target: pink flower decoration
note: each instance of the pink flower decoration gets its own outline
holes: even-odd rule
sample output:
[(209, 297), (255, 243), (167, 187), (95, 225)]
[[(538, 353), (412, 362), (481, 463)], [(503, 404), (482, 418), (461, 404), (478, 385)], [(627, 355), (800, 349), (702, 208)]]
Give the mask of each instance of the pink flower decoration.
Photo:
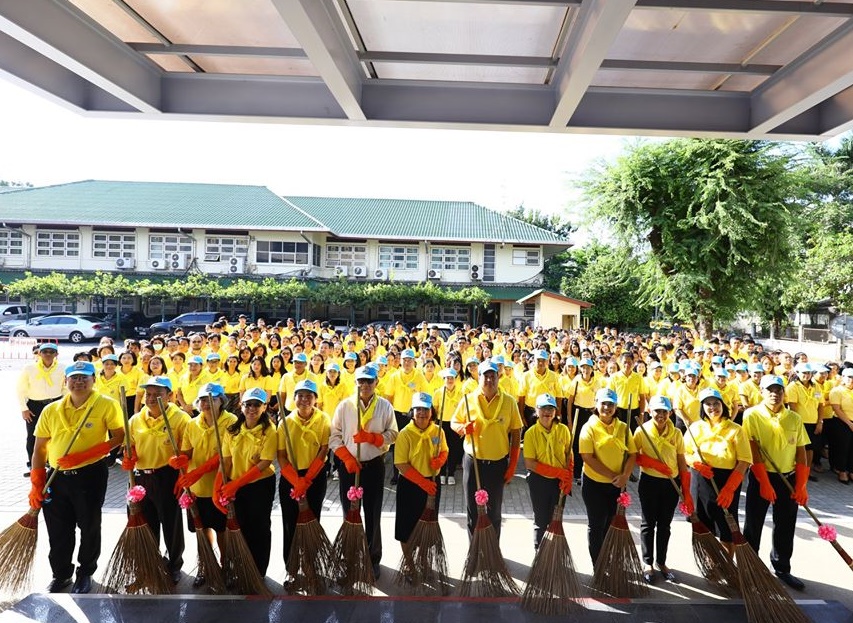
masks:
[(489, 500), (489, 495), (487, 491), (483, 489), (478, 489), (474, 495), (475, 501), (478, 506), (486, 506)]
[(823, 524), (818, 527), (818, 534), (821, 539), (832, 542), (836, 540), (837, 536), (837, 532), (833, 525)]
[(631, 500), (632, 502), (631, 496), (626, 490), (618, 495), (617, 501), (618, 505), (624, 508), (626, 508), (631, 505)]
[(348, 500), (352, 502), (362, 499), (363, 495), (363, 488), (359, 487), (351, 486), (347, 492), (347, 496)]
[[(290, 493), (289, 494), (292, 499), (297, 501), (302, 499), (306, 497), (304, 493), (300, 495), (296, 495), (296, 489), (291, 489)], [(349, 497), (349, 492), (348, 494), (348, 499)]]
[[(690, 516), (691, 514), (687, 506), (684, 502), (680, 502), (678, 506), (678, 508), (679, 512), (685, 516)], [(630, 504), (630, 499), (629, 502)]]
[(185, 510), (193, 504), (194, 500), (194, 496), (185, 492), (180, 497), (178, 501), (180, 508)]
[(220, 494), (219, 500), (219, 504), (223, 507), (227, 507), (233, 500), (233, 498), (228, 498), (227, 496), (221, 495)]
[(146, 491), (144, 487), (140, 485), (135, 485), (128, 490), (126, 494), (126, 498), (129, 503), (138, 503), (142, 501), (146, 495)]

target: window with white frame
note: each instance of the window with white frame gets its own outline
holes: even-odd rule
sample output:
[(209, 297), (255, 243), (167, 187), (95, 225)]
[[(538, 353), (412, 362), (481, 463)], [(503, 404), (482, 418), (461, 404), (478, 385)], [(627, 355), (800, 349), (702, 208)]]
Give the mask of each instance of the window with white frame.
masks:
[(419, 250), (418, 246), (383, 246), (379, 247), (379, 268), (406, 270), (417, 270), (419, 266)]
[(46, 300), (37, 300), (31, 304), (32, 310), (34, 314), (40, 314), (62, 312), (71, 313), (75, 311), (75, 301), (71, 299), (48, 299)]
[(516, 317), (531, 318), (535, 318), (535, 303), (527, 303), (521, 304), (517, 303), (513, 303), (511, 310), (511, 316)]
[(456, 306), (438, 306), (430, 307), (428, 313), (427, 317), (437, 322), (445, 322), (459, 324), (470, 322), (470, 306), (458, 305)]
[(23, 255), (23, 237), (21, 231), (0, 230), (0, 255)]
[(430, 268), (437, 270), (468, 270), (471, 263), (471, 249), (463, 247), (444, 247), (430, 246)]
[(256, 259), (256, 263), (286, 264), (307, 265), (309, 261), (309, 244), (302, 242), (264, 241), (257, 241)]
[(539, 266), (540, 262), (540, 250), (537, 248), (513, 248), (513, 265), (532, 266)]
[(366, 265), (367, 249), (366, 245), (338, 244), (328, 244), (326, 247), (326, 254), (325, 267), (330, 268), (338, 266), (347, 266)]
[(136, 235), (132, 233), (93, 232), (93, 246), (92, 253), (94, 258), (134, 258), (136, 249)]
[(222, 261), (233, 256), (246, 257), (248, 254), (249, 238), (247, 237), (217, 236), (207, 236), (205, 240), (205, 255), (218, 255)]
[(173, 253), (183, 253), (192, 254), (193, 250), (193, 239), (187, 236), (176, 234), (149, 234), (149, 259), (165, 259)]
[(79, 257), (80, 253), (80, 233), (68, 231), (38, 231), (36, 235), (36, 255), (43, 257)]

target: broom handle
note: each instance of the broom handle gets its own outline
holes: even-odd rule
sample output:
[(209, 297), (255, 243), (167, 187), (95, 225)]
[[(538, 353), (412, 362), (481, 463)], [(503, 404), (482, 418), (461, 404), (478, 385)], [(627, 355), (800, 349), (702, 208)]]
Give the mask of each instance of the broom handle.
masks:
[[(441, 442), (443, 438), (443, 418), (446, 396), (446, 385), (443, 389), (442, 396), (440, 411), (438, 419), (439, 439), (438, 443), (435, 449), (435, 458), (440, 454)], [(435, 481), (438, 477), (441, 470), (440, 468), (437, 473), (431, 477)]]
[[(355, 398), (357, 410), (357, 423), (356, 421), (357, 432), (361, 432), (361, 416), (362, 412), (361, 405), (361, 400), (357, 390)], [(361, 464), (360, 453), (360, 444), (356, 442), (356, 460), (360, 467)], [(354, 480), (354, 485), (356, 489), (360, 486), (360, 470), (356, 472)], [(375, 393), (373, 398), (375, 399)]]
[(282, 427), (284, 431), (287, 450), (289, 461), (293, 465), (294, 469), (298, 469), (295, 460), (292, 442), (286, 420), (286, 415), (281, 393), (278, 396), (278, 405), (279, 417), (282, 423)]
[[(475, 435), (471, 434), (472, 453), (477, 490), (481, 489), (480, 477), (479, 473), (477, 457)], [(466, 423), (471, 423), (470, 411), (468, 401), (468, 396), (464, 394), (463, 398), (465, 403), (466, 415)]]
[[(101, 396), (98, 396), (86, 412), (74, 432), (71, 439), (62, 456), (67, 456), (77, 439), (94, 408)], [(60, 470), (54, 468), (48, 478), (42, 491), (43, 495), (47, 493), (48, 489), (58, 474)]]
[[(692, 439), (697, 453), (699, 457), (701, 462), (708, 465), (704, 458), (703, 454), (700, 448), (699, 449), (699, 444), (691, 430), (690, 426), (689, 424), (686, 428)], [(719, 496), (719, 488), (717, 484), (713, 478), (707, 480), (709, 480), (715, 492), (715, 495)], [(723, 511), (727, 518), (730, 516), (728, 509), (725, 507), (721, 507)]]
[(222, 448), (222, 441), (218, 425), (219, 413), (217, 413), (217, 409), (215, 402), (211, 401), (211, 415), (215, 425), (213, 426), (216, 443), (217, 451), (219, 458), (219, 463), (218, 470), (221, 475), (223, 483), (227, 482), (228, 479), (224, 467), (224, 456)]
[[(127, 410), (126, 389), (122, 384), (119, 388), (120, 396), (120, 404), (123, 416), (123, 421), (125, 433), (124, 443), (126, 456), (131, 458), (132, 452), (132, 448), (131, 435), (129, 421), (130, 417)], [(128, 471), (128, 478), (131, 487), (135, 486), (135, 477), (132, 469)]]
[[(622, 465), (620, 472), (620, 477), (628, 461), (629, 456), (628, 445), (629, 438), (630, 432), (630, 427), (628, 419), (629, 416), (626, 416), (626, 420), (625, 443), (625, 450), (623, 454)], [(630, 414), (633, 395), (629, 393), (628, 408), (628, 413)], [(627, 489), (627, 483), (626, 486), (621, 489), (622, 493)]]
[[(569, 444), (568, 442), (569, 451), (571, 451), (576, 433), (577, 426), (577, 422), (579, 415), (579, 409), (576, 409), (575, 411), (571, 430), (570, 428)], [(562, 512), (565, 504), (566, 495), (561, 489), (557, 504), (557, 506)], [(559, 516), (563, 516), (561, 511)]]
[[(635, 417), (639, 428), (643, 431), (644, 435), (657, 458), (661, 463), (665, 463), (656, 445), (648, 432), (644, 427), (639, 417)], [(677, 484), (673, 476), (671, 474), (668, 478), (683, 503), (684, 497), (682, 490)]]

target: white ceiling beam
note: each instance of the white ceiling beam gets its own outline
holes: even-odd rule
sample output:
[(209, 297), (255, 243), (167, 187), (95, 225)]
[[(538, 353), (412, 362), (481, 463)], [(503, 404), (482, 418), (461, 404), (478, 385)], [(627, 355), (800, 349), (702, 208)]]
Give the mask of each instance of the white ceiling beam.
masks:
[(853, 5), (839, 2), (771, 0), (638, 0), (636, 8), (651, 9), (676, 10), (695, 10), (700, 11), (754, 13), (782, 13), (804, 15), (816, 15), (826, 17), (853, 17)]
[(553, 81), (556, 98), (556, 105), (549, 125), (553, 128), (565, 128), (605, 58), (613, 42), (636, 4), (636, 0), (586, 0), (581, 5), (569, 32), (566, 50), (562, 55), (555, 71)]
[(820, 134), (826, 137), (836, 136), (850, 130), (853, 130), (853, 87), (846, 89), (833, 97), (822, 103), (819, 108), (820, 116)]
[(273, 4), (302, 47), (315, 68), (336, 100), (339, 106), (350, 120), (364, 120), (365, 116), (361, 106), (363, 74), (354, 50), (336, 14), (331, 13), (326, 0), (272, 0)]
[(842, 27), (800, 58), (775, 74), (752, 94), (752, 110), (751, 131), (757, 135), (765, 134), (853, 85), (853, 22)]
[(76, 9), (48, 0), (0, 0), (0, 31), (19, 41), (44, 57), (74, 73), (118, 99), (143, 112), (154, 113), (158, 111), (160, 94), (159, 71)]

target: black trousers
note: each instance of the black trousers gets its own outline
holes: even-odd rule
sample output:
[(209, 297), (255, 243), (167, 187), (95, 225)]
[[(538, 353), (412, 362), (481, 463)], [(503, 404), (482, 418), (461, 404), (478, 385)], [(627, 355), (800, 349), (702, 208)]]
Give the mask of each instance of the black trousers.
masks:
[(824, 433), (827, 438), (829, 447), (829, 458), (832, 469), (843, 472), (849, 472), (853, 471), (853, 433), (847, 425), (837, 417), (824, 421)]
[(660, 478), (641, 473), (638, 486), (638, 492), (642, 515), (641, 524), (641, 546), (643, 561), (651, 567), (656, 560), (659, 565), (665, 565), (671, 532), (671, 525), (679, 497), (669, 478)]
[(534, 550), (537, 550), (552, 518), (554, 509), (559, 500), (560, 492), (558, 479), (545, 477), (533, 472), (527, 472), (527, 482), (534, 514)]
[[(398, 431), (402, 431), (411, 420), (408, 412), (394, 411)], [(392, 477), (395, 481), (399, 476), (399, 471), (394, 463), (392, 457)], [(394, 454), (394, 449), (395, 445), (391, 444), (389, 448), (389, 453), (393, 458)]]
[[(384, 477), (385, 471), (384, 454), (371, 460), (363, 462), (360, 474), (360, 485), (363, 489), (363, 496), (361, 503), (364, 516), (364, 525), (372, 564), (376, 565), (380, 563), (382, 555), (381, 522), (381, 515), (384, 492)], [(346, 495), (350, 487), (355, 485), (355, 475), (348, 472), (343, 465), (339, 467), (339, 485), (340, 499), (344, 515), (349, 511), (350, 503)]]
[[(291, 498), (290, 493), (294, 487), (286, 478), (280, 477), (278, 486), (283, 528), (283, 560), (287, 563), (290, 553), (292, 543), (296, 528), (299, 511), (299, 503)], [(326, 472), (324, 468), (318, 475), (307, 490), (306, 499), (308, 506), (316, 518), (320, 519), (324, 500), (327, 488)], [(304, 476), (308, 470), (297, 470), (300, 477)]]
[(25, 422), (27, 435), (26, 443), (27, 463), (27, 467), (31, 467), (31, 458), (34, 450), (35, 440), (35, 430), (41, 414), (45, 407), (52, 402), (59, 400), (61, 396), (44, 400), (27, 400), (26, 404), (28, 409), (34, 414), (31, 422)]
[(616, 417), (622, 421), (627, 423), (632, 434), (638, 426), (636, 417), (642, 417), (639, 407), (631, 409), (622, 408), (616, 407)]
[(136, 472), (136, 483), (146, 488), (146, 494), (139, 506), (158, 543), (162, 529), (163, 539), (168, 555), (168, 567), (170, 571), (179, 570), (183, 567), (183, 555), (185, 544), (182, 515), (173, 491), (179, 471), (167, 466), (152, 470), (141, 470)]
[[(691, 469), (691, 492), (695, 505), (698, 519), (716, 535), (722, 543), (733, 543), (733, 537), (724, 513), (717, 503), (717, 495), (710, 480), (706, 479), (695, 470)], [(714, 480), (719, 490), (724, 487), (732, 470), (714, 467)], [(740, 502), (741, 487), (739, 486), (734, 493), (732, 501), (728, 508), (729, 512), (737, 525), (738, 519), (738, 510)]]
[(611, 483), (602, 483), (594, 480), (584, 475), (582, 482), (582, 497), (586, 506), (588, 521), (588, 546), (593, 566), (595, 565), (608, 530), (617, 510), (617, 499), (621, 491)]
[[(502, 503), (504, 488), (504, 475), (508, 467), (508, 457), (494, 461), (477, 460), (481, 486), (488, 494), (487, 514), (499, 539), (501, 534), (502, 512)], [(477, 487), (473, 457), (465, 452), (463, 459), (463, 493), (465, 497), (467, 510), (467, 526), (470, 540), (476, 526), (478, 514), (475, 498)]]
[[(770, 556), (771, 564), (776, 571), (790, 573), (791, 569), (790, 561), (792, 557), (798, 504), (790, 496), (790, 492), (782, 481), (783, 476), (774, 472), (768, 472), (769, 479), (777, 497), (773, 507), (772, 546)], [(744, 536), (755, 551), (759, 551), (762, 531), (766, 514), (770, 504), (759, 494), (760, 486), (756, 477), (750, 472), (746, 496)]]
[[(408, 541), (426, 506), (428, 496), (421, 487), (406, 478), (402, 474), (396, 488), (395, 539), (404, 543)], [(436, 480), (437, 488), (435, 499), (435, 509), (440, 508), (441, 490), (440, 482)]]
[(245, 485), (238, 490), (234, 501), (235, 515), (258, 570), (262, 576), (266, 575), (271, 552), (271, 513), (275, 495), (276, 481), (275, 476), (269, 476)]
[(50, 501), (43, 504), (43, 509), (50, 545), (49, 560), (54, 578), (63, 579), (72, 577), (74, 569), (72, 559), (76, 541), (76, 529), (80, 529), (80, 545), (77, 556), (80, 575), (93, 575), (97, 568), (97, 562), (101, 552), (101, 527), (102, 511), (108, 480), (108, 467), (103, 460), (81, 468), (59, 473), (51, 485)]
[(524, 426), (523, 428), (522, 435), (529, 428), (535, 424), (537, 420), (535, 408), (525, 405), (522, 414), (524, 422), (523, 421)]
[(441, 475), (448, 476), (454, 476), (456, 469), (460, 466), (464, 452), (463, 445), (463, 438), (453, 430), (449, 422), (442, 422), (442, 427), (448, 447), (448, 457), (446, 462), (441, 471)]
[[(579, 407), (575, 409), (578, 419), (577, 425), (572, 424), (570, 428), (574, 430), (575, 432), (572, 442), (574, 467), (573, 468), (574, 477), (576, 480), (581, 478), (584, 462), (579, 449), (579, 435), (583, 426), (594, 413), (594, 408), (587, 408)], [(575, 417), (574, 412), (569, 416)]]

